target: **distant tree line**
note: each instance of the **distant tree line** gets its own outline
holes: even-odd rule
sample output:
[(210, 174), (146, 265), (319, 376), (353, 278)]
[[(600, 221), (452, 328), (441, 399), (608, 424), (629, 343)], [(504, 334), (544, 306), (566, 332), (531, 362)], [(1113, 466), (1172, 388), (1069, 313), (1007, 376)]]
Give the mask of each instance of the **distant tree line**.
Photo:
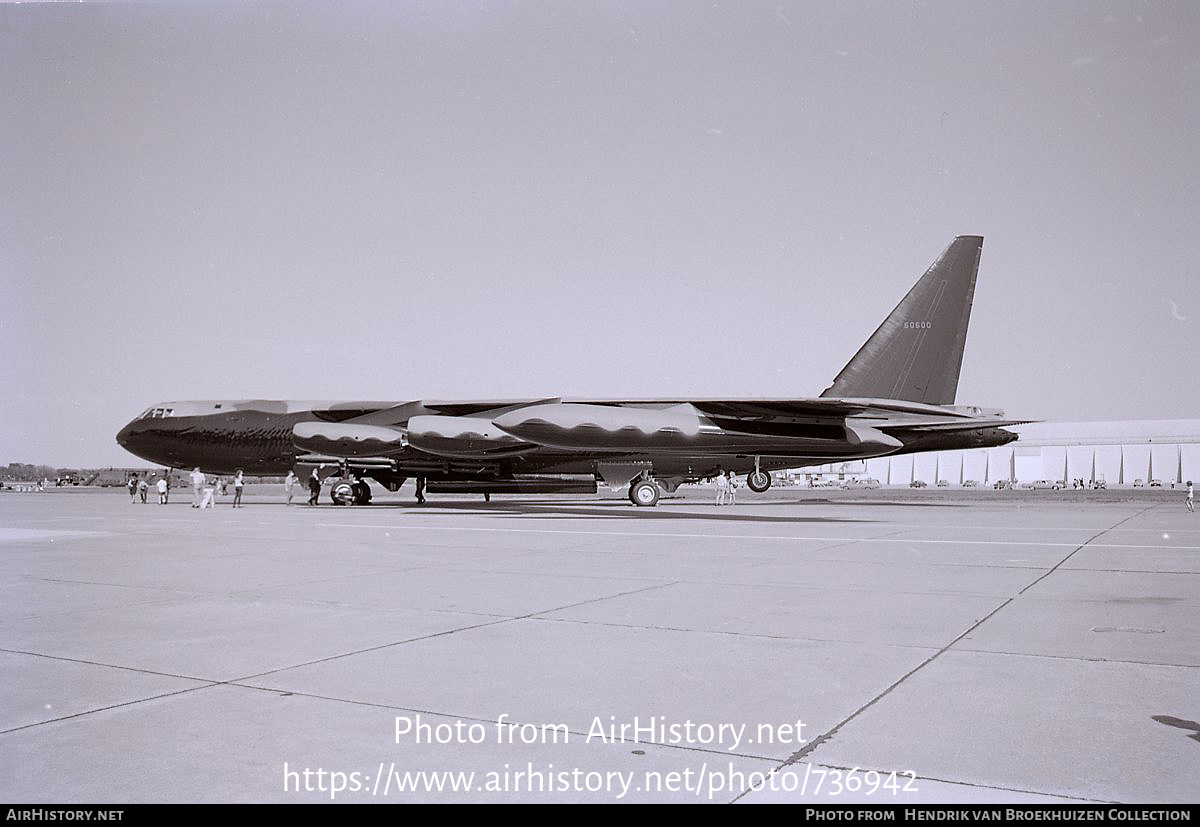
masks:
[(46, 465), (38, 465), (23, 463), (9, 463), (6, 467), (0, 468), (0, 479), (26, 481), (39, 480), (45, 478), (52, 480), (69, 473), (77, 474), (78, 470), (63, 468), (59, 469)]
[[(48, 480), (52, 483), (62, 480), (87, 485), (120, 486), (125, 484), (130, 474), (135, 473), (142, 476), (152, 474), (157, 475), (163, 471), (159, 468), (124, 468), (112, 467), (84, 469), (55, 467), (25, 463), (10, 463), (6, 466), (0, 466), (0, 481), (35, 481)], [(283, 482), (283, 476), (257, 476), (245, 475), (246, 484)], [(170, 482), (173, 487), (181, 487), (186, 483), (187, 469), (181, 470), (175, 469), (170, 472)], [(233, 475), (226, 475), (231, 479)]]

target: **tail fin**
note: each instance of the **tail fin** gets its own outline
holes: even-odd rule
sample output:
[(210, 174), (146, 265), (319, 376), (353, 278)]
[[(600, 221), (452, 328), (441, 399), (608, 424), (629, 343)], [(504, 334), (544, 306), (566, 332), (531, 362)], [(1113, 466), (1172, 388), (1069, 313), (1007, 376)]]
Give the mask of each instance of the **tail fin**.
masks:
[(981, 236), (957, 236), (841, 371), (822, 397), (895, 399), (938, 405), (954, 404), (983, 240)]

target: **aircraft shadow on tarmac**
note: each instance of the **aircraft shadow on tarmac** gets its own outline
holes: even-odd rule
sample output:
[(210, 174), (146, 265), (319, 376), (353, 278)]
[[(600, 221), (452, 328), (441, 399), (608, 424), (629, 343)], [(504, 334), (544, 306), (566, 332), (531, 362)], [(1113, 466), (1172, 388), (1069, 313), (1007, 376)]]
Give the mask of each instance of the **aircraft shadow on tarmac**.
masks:
[[(894, 500), (834, 500), (823, 498), (802, 498), (791, 500), (767, 500), (763, 501), (751, 500), (745, 502), (746, 506), (757, 508), (767, 506), (809, 506), (832, 507), (865, 506), (885, 506), (929, 508), (950, 508), (954, 509), (971, 507), (971, 503), (933, 502), (925, 502)], [(691, 504), (707, 505), (708, 504), (692, 500)], [(684, 504), (681, 500), (679, 504)]]
[(1152, 720), (1165, 725), (1189, 731), (1192, 733), (1186, 737), (1200, 742), (1200, 724), (1190, 720), (1182, 719), (1166, 715), (1154, 715)]
[(878, 520), (834, 517), (820, 515), (802, 516), (766, 515), (738, 511), (742, 506), (726, 506), (719, 510), (707, 503), (663, 500), (656, 508), (638, 508), (622, 500), (606, 500), (582, 506), (575, 501), (494, 501), (490, 503), (455, 501), (441, 502), (430, 500), (423, 505), (412, 502), (379, 502), (372, 504), (371, 508), (418, 508), (436, 511), (461, 511), (498, 516), (543, 519), (587, 518), (609, 520), (695, 521), (700, 520), (739, 523), (802, 524), (811, 523), (853, 523), (874, 524)]

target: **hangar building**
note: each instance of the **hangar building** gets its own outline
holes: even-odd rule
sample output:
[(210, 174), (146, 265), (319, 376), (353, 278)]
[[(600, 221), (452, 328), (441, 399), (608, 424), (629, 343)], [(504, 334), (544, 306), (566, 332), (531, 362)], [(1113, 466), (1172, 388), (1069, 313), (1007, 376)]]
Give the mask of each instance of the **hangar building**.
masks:
[(1082, 479), (1089, 483), (1102, 480), (1108, 485), (1131, 485), (1156, 479), (1166, 488), (1191, 480), (1200, 483), (1200, 419), (1041, 423), (1010, 427), (1021, 436), (1018, 441), (996, 448), (909, 454), (807, 468), (803, 472), (827, 475), (872, 477), (887, 485), (906, 485), (918, 479), (934, 486), (939, 479), (956, 486), (969, 479), (985, 484), (1003, 480), (1016, 482)]

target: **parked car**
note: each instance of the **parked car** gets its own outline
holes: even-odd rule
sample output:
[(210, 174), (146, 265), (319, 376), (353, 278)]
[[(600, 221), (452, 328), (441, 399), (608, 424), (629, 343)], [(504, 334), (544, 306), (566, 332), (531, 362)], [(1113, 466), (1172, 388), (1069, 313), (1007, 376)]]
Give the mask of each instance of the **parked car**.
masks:
[(1102, 478), (1094, 481), (1093, 485), (1093, 489), (1098, 490), (1107, 490), (1106, 481)]
[(910, 488), (922, 488), (927, 487), (927, 483), (922, 480), (913, 480), (910, 484)]
[(853, 478), (845, 481), (841, 487), (845, 489), (876, 489), (880, 488), (880, 482), (874, 478)]
[(1011, 481), (1003, 479), (1000, 479), (994, 485), (995, 490), (1003, 490), (1013, 488), (1013, 485)]
[(1162, 487), (1162, 483), (1161, 479), (1154, 478), (1149, 481), (1149, 487)]
[(1058, 485), (1048, 480), (1038, 480), (1021, 483), (1019, 487), (1032, 490), (1045, 489), (1057, 489)]
[(1145, 487), (1144, 479), (1138, 478), (1133, 481), (1133, 487)]
[(949, 487), (950, 485), (949, 481), (944, 479), (937, 480), (937, 487)]
[(969, 487), (979, 487), (979, 481), (973, 479), (969, 479), (964, 481), (962, 485), (964, 488)]

